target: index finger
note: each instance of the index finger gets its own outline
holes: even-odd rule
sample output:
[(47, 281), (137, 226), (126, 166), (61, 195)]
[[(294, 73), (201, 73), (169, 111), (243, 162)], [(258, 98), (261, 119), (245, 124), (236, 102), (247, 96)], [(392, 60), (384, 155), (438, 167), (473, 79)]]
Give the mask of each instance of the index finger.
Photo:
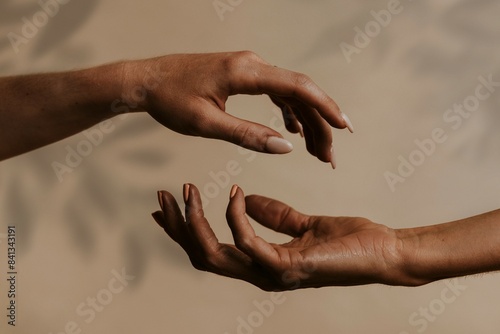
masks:
[(227, 221), (233, 235), (236, 247), (253, 259), (265, 266), (272, 268), (276, 267), (276, 264), (280, 262), (278, 253), (274, 247), (263, 239), (257, 236), (245, 215), (245, 204), (244, 195), (241, 189), (234, 185), (232, 191), (231, 189), (232, 196), (228, 205), (226, 213)]
[(272, 66), (262, 61), (249, 61), (250, 57), (237, 64), (236, 76), (231, 81), (233, 95), (234, 94), (242, 93), (247, 94), (263, 94), (294, 98), (299, 100), (310, 107), (316, 109), (325, 120), (332, 126), (338, 128), (348, 128), (352, 133), (353, 129), (350, 121), (340, 109), (336, 102), (327, 94), (307, 75)]

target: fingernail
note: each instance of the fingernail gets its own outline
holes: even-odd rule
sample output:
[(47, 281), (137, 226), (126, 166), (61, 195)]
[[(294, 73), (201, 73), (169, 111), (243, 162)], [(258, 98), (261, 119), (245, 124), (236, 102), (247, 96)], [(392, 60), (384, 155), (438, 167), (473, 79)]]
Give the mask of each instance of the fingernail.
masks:
[(352, 133), (354, 132), (354, 129), (352, 123), (347, 115), (342, 112), (341, 111), (341, 115), (344, 120), (345, 123), (349, 131)]
[(303, 126), (300, 124), (299, 125), (299, 133), (302, 138), (304, 138)]
[(189, 195), (190, 185), (188, 184), (184, 184), (183, 187), (183, 194), (184, 202), (187, 203), (189, 199)]
[(234, 184), (231, 189), (230, 194), (230, 199), (232, 199), (235, 195), (238, 189), (238, 186), (235, 184)]
[(282, 154), (291, 152), (293, 149), (293, 145), (288, 141), (282, 138), (271, 136), (273, 137), (269, 137), (266, 143), (266, 149), (268, 153)]
[(333, 169), (336, 169), (336, 157), (333, 145), (332, 144), (331, 153), (331, 165)]
[(163, 197), (161, 191), (159, 191), (157, 192), (159, 204), (162, 210), (164, 210)]

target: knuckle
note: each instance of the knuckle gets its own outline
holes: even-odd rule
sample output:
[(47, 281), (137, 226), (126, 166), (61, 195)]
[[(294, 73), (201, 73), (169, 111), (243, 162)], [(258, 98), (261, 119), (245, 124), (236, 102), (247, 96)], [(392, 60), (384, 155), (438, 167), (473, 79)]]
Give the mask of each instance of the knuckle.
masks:
[(294, 80), (296, 85), (301, 86), (307, 87), (311, 85), (313, 82), (311, 78), (307, 75), (302, 73), (297, 73), (295, 76)]
[(252, 141), (252, 140), (256, 135), (256, 133), (249, 124), (245, 123), (239, 123), (233, 130), (231, 136), (231, 141), (236, 144), (241, 146), (248, 147)]
[(186, 224), (188, 224), (188, 225), (192, 223), (197, 224), (204, 216), (204, 212), (202, 207), (186, 205)]
[(233, 72), (239, 70), (244, 67), (245, 67), (254, 62), (262, 62), (262, 59), (255, 53), (251, 51), (240, 51), (229, 54), (224, 60), (223, 63), (225, 69), (229, 72)]
[(244, 61), (260, 61), (262, 60), (255, 52), (247, 50), (243, 50), (245, 51), (240, 51), (235, 53), (235, 55)]

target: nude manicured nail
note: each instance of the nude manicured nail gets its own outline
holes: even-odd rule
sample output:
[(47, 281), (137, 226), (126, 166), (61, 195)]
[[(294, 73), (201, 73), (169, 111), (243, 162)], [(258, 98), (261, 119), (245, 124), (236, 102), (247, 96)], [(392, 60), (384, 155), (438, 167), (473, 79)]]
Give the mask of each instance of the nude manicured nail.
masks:
[(333, 169), (336, 169), (336, 157), (335, 152), (332, 144), (331, 153), (331, 165)]
[(157, 193), (158, 197), (158, 201), (160, 206), (162, 210), (164, 210), (163, 197), (161, 191), (158, 191)]
[(190, 185), (188, 184), (184, 184), (183, 187), (183, 194), (184, 202), (187, 203), (189, 199), (189, 195)]
[(300, 124), (299, 125), (299, 133), (302, 138), (304, 138), (303, 126)]
[(345, 123), (349, 131), (352, 133), (354, 132), (354, 129), (352, 123), (347, 115), (342, 112), (341, 111), (341, 115), (344, 120)]
[(291, 152), (293, 149), (293, 145), (288, 141), (282, 138), (276, 137), (269, 137), (266, 143), (266, 149), (269, 153), (282, 154)]
[(238, 187), (236, 184), (232, 186), (230, 193), (230, 199), (232, 199), (235, 195), (238, 189)]

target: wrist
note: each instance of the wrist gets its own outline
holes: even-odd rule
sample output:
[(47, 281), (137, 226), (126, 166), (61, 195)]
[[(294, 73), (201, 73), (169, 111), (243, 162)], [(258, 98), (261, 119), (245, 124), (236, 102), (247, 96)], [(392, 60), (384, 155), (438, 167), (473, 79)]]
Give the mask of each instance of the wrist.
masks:
[(448, 278), (499, 270), (500, 266), (500, 258), (499, 253), (500, 237), (498, 232), (500, 224), (500, 211), (494, 211), (480, 215), (446, 223), (410, 229), (406, 229), (398, 231), (402, 246), (402, 260), (404, 271), (410, 277), (423, 284), (433, 281)]
[(155, 93), (160, 85), (161, 79), (160, 75), (161, 75), (160, 63), (158, 58), (144, 60), (126, 61), (119, 64), (121, 68), (120, 79), (122, 82), (122, 91), (121, 98), (128, 108), (130, 112), (146, 111), (151, 109), (151, 105), (154, 98)]
[(408, 228), (406, 229), (399, 229), (395, 230), (398, 245), (397, 250), (398, 248), (398, 270), (396, 270), (398, 278), (398, 285), (409, 286), (419, 286), (429, 283), (434, 280), (425, 275), (424, 265), (426, 260), (421, 258), (422, 254), (420, 247), (421, 243), (421, 236), (418, 228)]
[(125, 86), (123, 78), (124, 70), (124, 63), (114, 63), (63, 74), (65, 78), (63, 85), (65, 91), (64, 95), (68, 99), (68, 103), (72, 105), (74, 111), (84, 113), (87, 117), (91, 117), (97, 121), (107, 119), (127, 111), (120, 106), (124, 104), (123, 95)]

